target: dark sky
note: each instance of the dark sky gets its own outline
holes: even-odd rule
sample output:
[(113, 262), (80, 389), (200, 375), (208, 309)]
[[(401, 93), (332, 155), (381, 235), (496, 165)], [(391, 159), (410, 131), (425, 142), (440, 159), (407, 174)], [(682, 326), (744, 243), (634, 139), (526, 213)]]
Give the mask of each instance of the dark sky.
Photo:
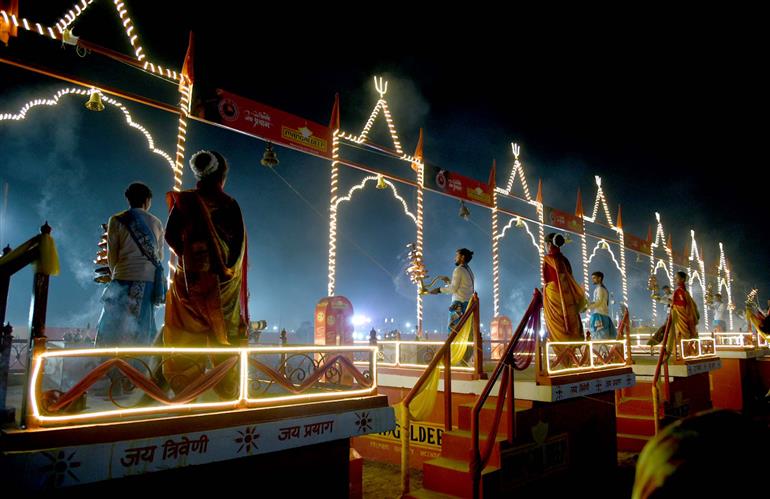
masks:
[[(341, 95), (343, 129), (360, 131), (377, 99), (370, 77), (380, 74), (390, 80), (388, 99), (404, 148), (414, 149), (419, 128), (424, 127), (426, 161), (484, 180), (495, 157), (502, 185), (513, 163), (509, 142), (518, 141), (531, 189), (543, 178), (545, 204), (572, 211), (578, 186), (588, 211), (596, 194), (592, 176), (601, 174), (613, 215), (621, 202), (626, 230), (644, 237), (658, 210), (677, 250), (682, 251), (693, 228), (709, 265), (715, 264), (721, 240), (738, 277), (733, 298), (740, 303), (747, 286), (756, 285), (766, 294), (770, 288), (766, 263), (770, 254), (762, 230), (767, 226), (765, 156), (766, 77), (760, 70), (762, 40), (747, 14), (637, 12), (632, 18), (617, 13), (613, 22), (518, 18), (507, 13), (486, 11), (446, 13), (451, 21), (426, 13), (400, 13), (391, 5), (385, 15), (352, 11), (319, 13), (294, 6), (273, 10), (217, 1), (205, 10), (184, 10), (185, 2), (129, 2), (128, 7), (147, 55), (167, 66), (180, 68), (190, 28), (196, 35), (196, 90), (219, 87), (325, 124), (336, 91)], [(135, 178), (148, 182), (155, 194), (153, 213), (165, 220), (162, 194), (171, 186), (166, 163), (148, 152), (143, 137), (128, 128), (115, 110), (95, 115), (83, 109), (81, 100), (70, 98), (57, 107), (31, 111), (25, 122), (0, 122), (0, 144), (6, 153), (0, 172), (10, 191), (4, 244), (16, 245), (32, 235), (43, 218), (54, 226), (63, 262), (63, 275), (53, 280), (50, 324), (82, 325), (97, 320), (99, 287), (89, 281), (99, 224), (123, 207), (122, 190)], [(227, 189), (242, 205), (249, 231), (253, 317), (294, 328), (311, 317), (313, 305), (326, 291), (328, 163), (279, 148), (279, 172), (305, 199), (258, 163), (265, 145), (258, 140), (196, 123), (191, 124), (187, 155), (203, 147), (220, 149), (234, 166)], [(341, 212), (338, 291), (378, 325), (385, 316), (414, 323), (412, 292), (403, 273), (406, 243), (414, 239), (413, 225), (392, 197), (368, 190)], [(450, 273), (454, 249), (465, 245), (477, 251), (474, 262), (485, 322), (491, 318), (490, 215), (474, 206), (470, 224), (457, 218), (457, 202), (431, 194), (426, 199), (426, 264), (431, 274)], [(94, 54), (82, 58), (50, 41), (23, 32), (0, 56), (36, 63), (173, 104), (176, 99), (174, 86)], [(503, 240), (503, 312), (517, 316), (538, 281), (536, 253), (521, 232)], [(0, 64), (0, 113), (15, 112), (26, 100), (49, 95), (68, 84)], [(100, 0), (76, 23), (75, 34), (118, 51), (130, 53), (111, 2)], [(176, 127), (173, 115), (127, 103), (136, 120), (152, 132), (159, 147), (173, 154)], [(644, 296), (649, 263), (630, 258), (631, 309), (643, 317), (650, 307)], [(52, 1), (22, 6), (22, 16), (52, 25), (72, 2)], [(8, 317), (18, 325), (26, 322), (29, 277), (16, 277)], [(426, 298), (426, 326), (431, 330), (443, 327), (447, 298)], [(609, 258), (600, 255), (592, 265), (607, 270), (609, 287), (620, 288)], [(403, 167), (376, 156), (355, 158), (390, 171)], [(361, 173), (343, 171), (343, 191), (361, 180)], [(381, 122), (372, 131), (377, 142), (390, 144)], [(414, 194), (406, 188), (400, 191), (413, 207)]]

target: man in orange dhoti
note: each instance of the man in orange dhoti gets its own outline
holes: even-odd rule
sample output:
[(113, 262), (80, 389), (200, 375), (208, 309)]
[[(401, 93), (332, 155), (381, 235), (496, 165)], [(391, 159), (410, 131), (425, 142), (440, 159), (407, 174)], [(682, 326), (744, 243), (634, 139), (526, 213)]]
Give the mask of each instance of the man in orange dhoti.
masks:
[[(163, 342), (165, 347), (217, 347), (238, 346), (246, 343), (248, 321), (246, 267), (246, 233), (240, 208), (235, 200), (223, 192), (228, 167), (224, 157), (215, 151), (201, 151), (192, 156), (190, 164), (198, 181), (196, 189), (179, 192), (168, 192), (167, 197), (170, 212), (166, 228), (165, 238), (178, 260), (166, 302)], [(174, 392), (178, 393), (205, 371), (205, 359), (173, 357), (164, 362), (164, 374)], [(236, 372), (234, 368), (215, 388), (220, 396), (233, 397), (237, 392)], [(214, 365), (222, 361), (212, 358)]]
[(544, 258), (543, 273), (544, 280), (543, 307), (548, 336), (551, 341), (581, 341), (584, 337), (580, 313), (586, 308), (587, 300), (584, 290), (574, 279), (570, 263), (560, 250), (565, 241), (563, 235), (552, 233), (546, 237), (546, 247), (547, 253)]
[(679, 344), (680, 340), (698, 338), (698, 333), (696, 327), (700, 317), (697, 306), (691, 296), (686, 289), (685, 284), (687, 280), (687, 273), (680, 271), (675, 276), (676, 288), (673, 296), (672, 307), (672, 330), (669, 334), (668, 351), (673, 353), (675, 344)]

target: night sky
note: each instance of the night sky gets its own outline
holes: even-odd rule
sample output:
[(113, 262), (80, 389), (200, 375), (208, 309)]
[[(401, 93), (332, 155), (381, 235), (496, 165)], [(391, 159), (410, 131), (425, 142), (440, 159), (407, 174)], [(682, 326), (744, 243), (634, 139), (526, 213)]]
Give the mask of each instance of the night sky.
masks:
[[(414, 150), (420, 127), (424, 128), (426, 162), (485, 181), (494, 158), (498, 163), (498, 185), (504, 185), (512, 166), (511, 140), (522, 145), (521, 157), (533, 195), (541, 177), (545, 204), (573, 212), (579, 186), (588, 212), (595, 197), (594, 175), (600, 175), (614, 217), (621, 203), (625, 230), (644, 238), (657, 210), (676, 250), (682, 252), (692, 230), (712, 272), (722, 240), (735, 274), (733, 300), (740, 305), (750, 285), (770, 297), (768, 263), (764, 128), (756, 125), (767, 109), (766, 76), (760, 76), (760, 39), (746, 22), (718, 13), (650, 18), (643, 28), (624, 26), (622, 17), (611, 27), (526, 20), (492, 22), (495, 12), (480, 12), (440, 25), (416, 13), (352, 19), (283, 10), (270, 11), (220, 1), (201, 12), (178, 12), (184, 2), (128, 2), (128, 8), (147, 55), (165, 66), (180, 68), (191, 28), (196, 34), (196, 92), (219, 87), (321, 123), (327, 123), (336, 91), (340, 93), (342, 129), (358, 133), (378, 99), (370, 77), (378, 74), (389, 80), (388, 100), (404, 149)], [(145, 181), (155, 193), (151, 211), (165, 222), (164, 192), (170, 189), (172, 177), (166, 162), (148, 151), (144, 137), (126, 126), (121, 114), (112, 109), (97, 114), (84, 110), (81, 97), (67, 97), (58, 107), (33, 109), (23, 122), (0, 122), (0, 179), (10, 185), (2, 244), (17, 245), (34, 235), (44, 219), (52, 225), (62, 261), (62, 275), (52, 279), (48, 324), (80, 326), (97, 322), (101, 288), (91, 280), (100, 224), (124, 207), (123, 189), (133, 180)], [(264, 142), (193, 121), (190, 126), (187, 155), (205, 147), (222, 151), (232, 166), (226, 190), (240, 202), (248, 228), (252, 319), (293, 330), (312, 318), (313, 305), (326, 294), (329, 163), (278, 147), (279, 165), (274, 172), (260, 165)], [(385, 316), (414, 325), (414, 292), (405, 274), (407, 243), (414, 240), (414, 225), (388, 192), (369, 189), (341, 209), (337, 289), (379, 328)], [(482, 323), (492, 316), (490, 212), (472, 205), (470, 222), (458, 218), (458, 201), (434, 194), (426, 194), (425, 264), (432, 275), (452, 273), (454, 249), (465, 246), (477, 252), (472, 263), (482, 304)], [(175, 86), (95, 54), (81, 58), (52, 40), (22, 31), (0, 57), (34, 63), (175, 105)], [(536, 252), (523, 232), (510, 229), (501, 245), (503, 312), (517, 318), (539, 282)], [(0, 68), (0, 113), (15, 112), (27, 101), (73, 85), (2, 64)], [(74, 34), (115, 50), (131, 53), (111, 2), (100, 0), (77, 21)], [(133, 103), (125, 103), (135, 120), (152, 132), (158, 147), (173, 155), (176, 135), (175, 116)], [(630, 304), (634, 315), (649, 316), (646, 283), (650, 264), (628, 252)], [(31, 276), (27, 270), (14, 277), (8, 311), (10, 322), (26, 325)], [(52, 25), (72, 1), (22, 2), (22, 17)], [(349, 158), (408, 177), (412, 174), (405, 164), (344, 148)], [(426, 297), (426, 329), (444, 329), (448, 297)], [(590, 270), (605, 270), (609, 289), (620, 297), (620, 276), (608, 256), (600, 252)], [(343, 193), (364, 178), (360, 172), (343, 168), (340, 187)], [(370, 135), (377, 143), (391, 145), (383, 120), (378, 122)], [(579, 271), (577, 241), (564, 249)], [(502, 205), (529, 215), (532, 208), (506, 200)], [(414, 191), (402, 186), (399, 191), (414, 210)], [(194, 186), (188, 168), (184, 187)]]

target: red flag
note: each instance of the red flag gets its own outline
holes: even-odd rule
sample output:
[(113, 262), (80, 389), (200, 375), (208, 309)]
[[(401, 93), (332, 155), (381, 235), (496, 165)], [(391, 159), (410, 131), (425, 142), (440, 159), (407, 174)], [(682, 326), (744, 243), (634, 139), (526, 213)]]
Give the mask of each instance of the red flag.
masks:
[(193, 31), (190, 31), (189, 38), (188, 47), (181, 71), (180, 86), (180, 91), (183, 84), (187, 84), (192, 85), (194, 81), (194, 69), (193, 65), (194, 43)]
[[(423, 161), (423, 130), (424, 129), (420, 128), (418, 143), (415, 150), (414, 157), (421, 162)], [(418, 171), (418, 167), (417, 163), (411, 163), (411, 168), (416, 172)]]
[(336, 93), (332, 111), (329, 124), (329, 127), (332, 131), (340, 129), (340, 109), (339, 111), (340, 104), (339, 97), (339, 93)]

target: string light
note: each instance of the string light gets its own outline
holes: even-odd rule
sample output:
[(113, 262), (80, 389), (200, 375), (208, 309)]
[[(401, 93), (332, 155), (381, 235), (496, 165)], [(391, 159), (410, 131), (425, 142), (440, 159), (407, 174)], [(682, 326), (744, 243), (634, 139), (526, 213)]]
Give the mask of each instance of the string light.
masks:
[(586, 217), (587, 220), (596, 224), (596, 216), (597, 216), (600, 204), (603, 208), (604, 213), (608, 224), (611, 228), (617, 230), (612, 220), (605, 196), (602, 189), (602, 182), (600, 176), (595, 176), (595, 180), (597, 187), (597, 193), (591, 218)]
[(329, 225), (329, 245), (328, 268), (328, 296), (334, 296), (336, 279), (335, 280), (336, 268), (336, 248), (337, 226), (337, 197), (339, 170), (339, 129), (333, 130), (332, 147), (332, 160), (330, 180), (330, 202)]
[[(674, 288), (673, 276), (674, 272), (673, 261), (673, 253), (666, 240), (664, 231), (659, 212), (655, 212), (657, 225), (655, 238), (650, 247), (650, 263), (651, 275), (654, 275), (661, 266), (661, 262), (669, 281), (669, 285)], [(655, 249), (662, 245), (668, 255), (669, 263), (669, 268), (666, 268), (666, 264), (660, 258), (656, 265)], [(654, 294), (651, 297), (653, 313), (653, 320), (657, 319), (657, 301)]]
[(597, 244), (588, 260), (589, 264), (599, 249), (603, 249), (607, 250), (610, 255), (612, 260), (620, 272), (625, 282), (625, 273), (620, 265), (616, 259), (614, 253), (608, 243), (604, 239), (600, 239)]
[(494, 237), (494, 240), (502, 239), (507, 231), (512, 225), (515, 222), (518, 226), (522, 226), (530, 237), (533, 245), (538, 252), (542, 257), (542, 252), (540, 247), (537, 243), (534, 236), (530, 230), (527, 222), (519, 217), (515, 217), (510, 219), (507, 225), (505, 226), (500, 234)]
[[(64, 88), (58, 91), (51, 97), (47, 99), (35, 99), (26, 103), (16, 114), (6, 113), (0, 115), (0, 121), (4, 121), (8, 120), (19, 121), (25, 119), (28, 112), (32, 109), (38, 106), (55, 106), (59, 104), (62, 97), (69, 95), (87, 96), (94, 92), (100, 92), (96, 89)], [(176, 172), (172, 158), (163, 150), (156, 148), (154, 140), (148, 130), (138, 123), (135, 122), (127, 108), (120, 102), (112, 98), (102, 94), (102, 102), (114, 106), (122, 112), (128, 126), (142, 133), (145, 137), (150, 151), (162, 157), (166, 160), (173, 171)]]
[(360, 144), (365, 142), (368, 138), (368, 134), (381, 109), (384, 116), (397, 153), (401, 155), (401, 159), (416, 163), (418, 162), (417, 158), (411, 156), (405, 155), (402, 149), (394, 123), (389, 110), (387, 102), (384, 97), (387, 92), (388, 82), (379, 77), (374, 76), (374, 82), (376, 91), (380, 94), (380, 98), (374, 108), (360, 134), (356, 137), (350, 134), (343, 134), (341, 138)]
[(30, 27), (30, 22), (25, 18), (19, 18), (14, 14), (5, 10), (0, 10), (0, 15), (5, 23), (13, 23), (15, 28), (22, 27), (28, 31), (37, 33), (45, 36), (47, 30), (49, 36), (54, 39), (58, 39), (57, 38), (52, 29), (46, 26), (45, 28), (38, 23), (33, 23), (35, 27), (34, 29)]
[(620, 228), (617, 229), (620, 239), (620, 252), (621, 266), (622, 284), (623, 304), (627, 309), (629, 305), (628, 294), (626, 267), (625, 246), (624, 237), (624, 231)]
[(722, 241), (719, 243), (720, 253), (720, 261), (718, 271), (718, 280), (720, 293), (723, 287), (726, 289), (728, 296), (729, 326), (731, 330), (734, 328), (733, 323), (733, 314), (734, 306), (731, 293), (731, 282), (730, 271), (727, 265)]
[(492, 195), (493, 204), (491, 217), (492, 233), (493, 280), (493, 317), (499, 317), (500, 312), (500, 308), (499, 304), (500, 300), (499, 262), (499, 249), (498, 222), (497, 191), (494, 189)]
[(655, 274), (658, 270), (662, 268), (664, 271), (670, 282), (672, 280), (672, 276), (669, 272), (669, 270), (666, 263), (663, 259), (659, 259), (653, 270), (653, 274)]
[[(274, 404), (278, 402), (303, 402), (323, 399), (355, 397), (375, 393), (377, 386), (377, 362), (372, 362), (374, 370), (371, 377), (371, 386), (363, 389), (321, 393), (312, 393), (256, 399), (248, 397), (247, 387), (248, 373), (248, 356), (255, 354), (263, 355), (306, 352), (311, 353), (322, 353), (367, 352), (372, 360), (376, 359), (378, 346), (313, 346), (311, 347), (261, 347), (223, 348), (167, 348), (161, 347), (84, 349), (47, 351), (34, 356), (30, 382), (30, 396), (32, 417), (40, 423), (73, 423), (92, 422), (109, 418), (175, 412), (188, 412), (192, 409), (223, 410)], [(147, 355), (197, 354), (201, 355), (222, 354), (240, 355), (239, 381), (240, 386), (238, 399), (234, 400), (212, 403), (191, 402), (182, 404), (161, 405), (156, 407), (124, 408), (84, 414), (60, 416), (42, 416), (37, 389), (40, 377), (44, 374), (44, 360), (52, 358), (111, 356), (120, 357), (124, 354), (128, 357)]]
[(519, 160), (520, 151), (520, 146), (516, 143), (511, 143), (512, 151), (514, 155), (514, 164), (505, 189), (495, 188), (496, 191), (507, 195), (511, 195), (515, 179), (518, 175), (520, 179), (527, 202), (532, 202), (532, 199), (524, 172), (522, 164)]
[(65, 30), (92, 4), (94, 0), (81, 0), (81, 2), (74, 5), (75, 11), (74, 13), (71, 9), (62, 16), (62, 18), (55, 24), (60, 34)]
[[(28, 31), (37, 33), (44, 36), (48, 35), (53, 39), (67, 40), (66, 34), (76, 19), (92, 4), (94, 0), (82, 0), (74, 5), (74, 11), (70, 8), (55, 25), (58, 36), (51, 27), (42, 25), (38, 23), (31, 23), (27, 18), (19, 18), (14, 14), (4, 10), (0, 10), (0, 14), (6, 22), (10, 21), (17, 27), (22, 27)], [(125, 31), (127, 39), (134, 50), (134, 55), (139, 62), (144, 61), (143, 69), (178, 82), (182, 76), (175, 71), (149, 62), (139, 41), (139, 37), (135, 32), (135, 28), (122, 0), (113, 0), (115, 8)], [(77, 44), (77, 37), (68, 36)]]
[[(339, 175), (339, 140), (345, 140), (358, 144), (366, 142), (370, 130), (381, 109), (385, 118), (396, 152), (400, 155), (399, 159), (410, 162), (418, 167), (418, 215), (416, 216), (409, 211), (407, 203), (398, 193), (394, 184), (388, 180), (384, 181), (393, 191), (394, 196), (402, 203), (405, 214), (411, 218), (417, 226), (418, 251), (422, 256), (422, 234), (423, 230), (422, 217), (422, 187), (424, 183), (424, 165), (422, 159), (404, 153), (385, 97), (388, 89), (388, 82), (381, 77), (374, 76), (375, 89), (381, 96), (358, 137), (338, 129), (334, 131), (332, 149), (332, 163), (330, 197), (330, 209), (328, 275), (328, 288), (329, 296), (333, 296), (336, 282), (336, 249), (337, 227), (337, 213), (338, 205), (344, 201), (348, 201), (355, 190), (361, 189), (368, 180), (378, 178), (374, 176), (366, 177), (362, 183), (352, 188), (346, 197), (337, 199), (337, 187)], [(422, 298), (418, 295), (417, 304), (418, 325), (422, 316)]]
[[(424, 166), (421, 161), (412, 165), (417, 168), (417, 202), (416, 233), (416, 255), (421, 265), (423, 260), (423, 221), (424, 223), (423, 212)], [(422, 335), (423, 313), (423, 298), (421, 292), (421, 283), (416, 283), (416, 306), (418, 330)], [(395, 186), (393, 188), (395, 195)]]
[[(356, 191), (362, 190), (368, 182), (373, 181), (377, 182), (378, 176), (376, 175), (366, 177), (358, 184), (352, 187), (348, 192), (346, 196), (337, 199), (335, 203), (335, 210), (338, 210), (340, 203), (351, 201), (352, 197)], [(393, 192), (393, 196), (402, 204), (405, 214), (408, 216), (417, 224), (417, 217), (409, 211), (406, 201), (398, 193), (395, 185), (390, 181), (384, 178), (384, 183), (389, 186)]]
[[(691, 249), (688, 261), (688, 275), (690, 276), (689, 283), (690, 293), (693, 294), (692, 285), (696, 278), (700, 285), (703, 297), (704, 322), (708, 328), (709, 322), (709, 308), (707, 300), (707, 293), (706, 284), (704, 281), (706, 275), (705, 272), (705, 264), (699, 253), (699, 251), (693, 230), (691, 230)], [(691, 269), (694, 261), (697, 265), (697, 269)]]

